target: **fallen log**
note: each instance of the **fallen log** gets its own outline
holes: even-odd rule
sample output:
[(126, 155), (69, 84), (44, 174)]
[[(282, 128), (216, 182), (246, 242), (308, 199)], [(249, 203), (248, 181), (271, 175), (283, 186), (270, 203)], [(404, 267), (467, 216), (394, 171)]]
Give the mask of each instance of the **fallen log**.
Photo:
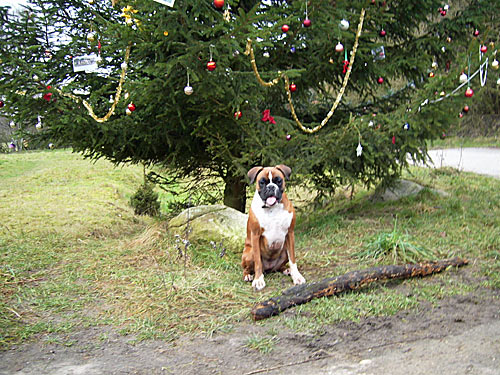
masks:
[(468, 260), (457, 258), (416, 264), (398, 265), (390, 265), (370, 268), (363, 270), (351, 271), (342, 275), (330, 278), (324, 279), (318, 282), (302, 284), (290, 288), (284, 291), (281, 296), (275, 297), (265, 301), (257, 303), (251, 310), (251, 314), (254, 320), (261, 320), (276, 315), (285, 310), (291, 307), (309, 302), (315, 298), (337, 295), (342, 293), (359, 289), (366, 285), (376, 281), (391, 279), (402, 279), (420, 276), (421, 277), (441, 272), (449, 267), (459, 267), (468, 264)]

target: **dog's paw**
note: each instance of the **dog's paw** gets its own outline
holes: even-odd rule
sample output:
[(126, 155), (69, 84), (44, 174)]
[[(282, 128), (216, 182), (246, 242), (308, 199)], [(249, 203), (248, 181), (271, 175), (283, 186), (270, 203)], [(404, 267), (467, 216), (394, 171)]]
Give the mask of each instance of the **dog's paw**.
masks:
[(294, 285), (298, 285), (303, 284), (306, 282), (305, 278), (299, 273), (298, 272), (295, 274), (291, 274)]
[(253, 288), (257, 291), (262, 290), (265, 286), (266, 285), (264, 280), (264, 276), (262, 275), (258, 278), (253, 280), (252, 284)]
[(255, 276), (251, 274), (247, 274), (243, 276), (245, 277), (243, 278), (245, 282), (249, 282), (253, 281), (254, 277)]

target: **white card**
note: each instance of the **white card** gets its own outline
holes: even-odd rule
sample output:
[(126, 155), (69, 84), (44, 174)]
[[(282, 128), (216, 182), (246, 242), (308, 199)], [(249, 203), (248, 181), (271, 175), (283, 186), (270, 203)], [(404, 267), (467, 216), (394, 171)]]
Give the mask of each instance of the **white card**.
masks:
[(173, 7), (174, 5), (175, 0), (153, 0), (164, 5), (166, 5), (170, 7)]
[(77, 56), (73, 58), (73, 66), (74, 72), (78, 72), (83, 71), (88, 72), (86, 73), (92, 72), (98, 69), (97, 60), (98, 62), (98, 56), (94, 54), (89, 55)]

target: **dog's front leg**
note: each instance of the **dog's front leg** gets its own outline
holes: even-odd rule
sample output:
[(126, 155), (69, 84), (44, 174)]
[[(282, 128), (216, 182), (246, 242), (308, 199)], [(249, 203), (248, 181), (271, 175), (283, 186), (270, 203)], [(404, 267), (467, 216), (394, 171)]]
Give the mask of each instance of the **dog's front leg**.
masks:
[(295, 245), (294, 232), (290, 231), (287, 236), (285, 245), (287, 250), (289, 262), (290, 270), (290, 275), (292, 278), (294, 285), (303, 284), (307, 281), (305, 279), (298, 270), (296, 263), (294, 248)]
[(252, 285), (255, 290), (261, 290), (266, 286), (264, 279), (262, 263), (260, 247), (260, 234), (252, 232), (251, 237), (254, 261), (254, 279)]

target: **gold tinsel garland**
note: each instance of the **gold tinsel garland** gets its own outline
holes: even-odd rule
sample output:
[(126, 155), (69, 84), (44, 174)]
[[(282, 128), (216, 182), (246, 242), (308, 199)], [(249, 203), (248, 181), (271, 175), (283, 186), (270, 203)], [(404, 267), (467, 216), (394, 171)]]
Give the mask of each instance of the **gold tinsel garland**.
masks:
[(362, 30), (365, 13), (365, 9), (363, 8), (360, 14), (360, 19), (348, 67), (340, 90), (336, 99), (326, 117), (322, 120), (320, 124), (313, 128), (305, 127), (297, 117), (292, 101), (291, 96), (289, 79), (287, 75), (279, 71), (278, 76), (269, 82), (265, 82), (260, 75), (255, 61), (255, 57), (252, 45), (252, 40), (248, 38), (245, 53), (245, 55), (249, 55), (252, 67), (257, 80), (262, 86), (267, 87), (273, 86), (279, 82), (282, 77), (285, 83), (285, 90), (286, 90), (292, 116), (299, 127), (303, 131), (311, 134), (318, 131), (329, 121), (339, 104), (341, 100), (350, 77), (351, 72), (358, 46), (359, 40)]
[(94, 112), (92, 107), (86, 100), (82, 99), (77, 96), (70, 93), (64, 93), (59, 89), (55, 88), (55, 90), (59, 95), (70, 98), (77, 102), (81, 102), (88, 111), (90, 116), (96, 121), (100, 123), (105, 122), (110, 118), (113, 114), (120, 99), (122, 90), (123, 84), (125, 80), (127, 68), (131, 50), (131, 44), (130, 42), (126, 49), (124, 62), (121, 67), (122, 69), (119, 82), (113, 103), (107, 114), (103, 117), (98, 117)]

